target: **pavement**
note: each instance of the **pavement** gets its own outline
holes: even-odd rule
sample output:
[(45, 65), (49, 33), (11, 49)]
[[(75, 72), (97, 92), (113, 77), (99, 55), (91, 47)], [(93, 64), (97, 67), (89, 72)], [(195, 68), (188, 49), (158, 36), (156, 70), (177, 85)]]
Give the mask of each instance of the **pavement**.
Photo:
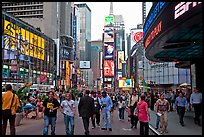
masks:
[[(179, 122), (179, 117), (176, 111), (170, 111), (168, 114), (168, 128), (167, 126), (168, 133), (164, 133), (163, 135), (202, 135), (202, 126), (197, 126), (199, 125), (194, 124), (194, 112), (192, 111), (187, 111), (184, 116), (184, 127), (181, 126)], [(154, 128), (156, 125), (156, 112), (151, 110), (150, 111), (150, 122), (149, 122)], [(202, 115), (201, 117), (201, 122), (202, 120)], [(156, 131), (160, 131), (159, 129)]]
[[(168, 130), (169, 132), (162, 135), (202, 135), (202, 127), (199, 126), (194, 124), (193, 118), (194, 114), (193, 112), (186, 112), (184, 119), (185, 126), (183, 127), (179, 124), (178, 120), (179, 118), (175, 111), (173, 112), (169, 112), (168, 115)], [(101, 128), (97, 127), (94, 129), (91, 128), (92, 127), (91, 120), (90, 121), (89, 129), (90, 129), (90, 135), (139, 135), (139, 121), (138, 123), (138, 127), (136, 130), (135, 128), (131, 129), (130, 126), (131, 126), (129, 120), (128, 122), (128, 117), (126, 111), (125, 114), (125, 118), (124, 122), (123, 120), (120, 121), (118, 117), (118, 109), (114, 110), (113, 115), (111, 120), (112, 124), (112, 131), (106, 130), (108, 131), (101, 130)], [(44, 120), (42, 119), (37, 120), (33, 119), (23, 119), (20, 125), (16, 127), (16, 135), (42, 135), (43, 127)], [(65, 135), (64, 119), (62, 114), (59, 111), (56, 123), (56, 135)], [(75, 135), (84, 135), (84, 129), (82, 119), (77, 115), (75, 118)], [(150, 124), (154, 127), (155, 127), (156, 121), (156, 116), (155, 111), (150, 111)], [(8, 126), (7, 129), (7, 134), (10, 134), (10, 130)], [(101, 116), (101, 127), (103, 123), (102, 116), (101, 114)], [(150, 135), (154, 135), (153, 134), (150, 130)], [(49, 129), (49, 135), (50, 133), (50, 127)]]

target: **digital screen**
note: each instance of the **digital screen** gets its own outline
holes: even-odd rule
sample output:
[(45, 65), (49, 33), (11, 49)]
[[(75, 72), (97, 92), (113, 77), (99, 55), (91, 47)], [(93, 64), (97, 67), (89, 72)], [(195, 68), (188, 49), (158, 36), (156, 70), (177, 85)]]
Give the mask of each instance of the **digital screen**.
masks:
[(104, 54), (104, 59), (113, 59), (114, 55), (114, 43), (104, 43), (104, 50), (105, 56)]
[(107, 77), (113, 77), (114, 75), (114, 61), (112, 60), (104, 60), (104, 76)]
[(104, 42), (114, 42), (114, 27), (104, 27)]
[(114, 21), (114, 16), (113, 15), (109, 15), (105, 17), (105, 26), (108, 25), (113, 25)]
[(80, 69), (89, 69), (90, 67), (90, 61), (80, 61)]
[(119, 80), (119, 88), (129, 87), (133, 87), (133, 81), (130, 79), (121, 79), (123, 80)]

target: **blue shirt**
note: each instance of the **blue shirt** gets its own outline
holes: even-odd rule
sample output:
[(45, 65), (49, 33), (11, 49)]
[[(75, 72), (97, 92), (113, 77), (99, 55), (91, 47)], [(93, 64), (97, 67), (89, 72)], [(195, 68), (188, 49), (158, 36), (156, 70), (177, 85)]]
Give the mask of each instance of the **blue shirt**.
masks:
[(110, 111), (111, 109), (112, 106), (113, 108), (113, 104), (111, 99), (110, 96), (109, 97), (108, 95), (104, 98), (102, 95), (100, 100), (99, 98), (99, 102), (102, 107), (104, 103), (106, 106), (102, 108), (102, 111)]
[(200, 93), (192, 93), (190, 99), (190, 104), (200, 104), (202, 101), (202, 94)]
[(187, 106), (187, 99), (184, 97), (180, 98), (179, 95), (176, 99), (175, 103), (175, 107), (176, 106), (184, 107)]

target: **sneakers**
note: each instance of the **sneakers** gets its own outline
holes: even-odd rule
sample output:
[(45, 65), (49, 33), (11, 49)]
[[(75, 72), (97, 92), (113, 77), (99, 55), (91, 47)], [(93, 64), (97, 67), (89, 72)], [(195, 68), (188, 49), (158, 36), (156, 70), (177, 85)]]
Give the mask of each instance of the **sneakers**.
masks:
[(96, 127), (92, 126), (92, 130), (93, 129)]

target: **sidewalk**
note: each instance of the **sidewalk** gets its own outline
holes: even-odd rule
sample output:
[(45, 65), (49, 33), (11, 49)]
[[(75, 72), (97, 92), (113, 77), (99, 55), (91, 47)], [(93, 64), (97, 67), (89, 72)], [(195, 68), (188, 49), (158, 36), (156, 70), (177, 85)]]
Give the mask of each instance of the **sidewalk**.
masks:
[[(164, 135), (202, 135), (202, 126), (197, 126), (199, 125), (194, 124), (194, 112), (192, 111), (187, 111), (185, 114), (184, 118), (184, 122), (185, 126), (183, 127), (181, 126), (179, 122), (179, 118), (178, 114), (174, 111), (172, 111), (168, 113), (168, 128), (167, 126), (168, 133), (164, 133)], [(150, 123), (154, 128), (156, 125), (156, 115), (155, 111), (150, 110)], [(202, 120), (202, 114), (201, 116), (201, 122)], [(159, 132), (159, 129), (158, 130)]]

